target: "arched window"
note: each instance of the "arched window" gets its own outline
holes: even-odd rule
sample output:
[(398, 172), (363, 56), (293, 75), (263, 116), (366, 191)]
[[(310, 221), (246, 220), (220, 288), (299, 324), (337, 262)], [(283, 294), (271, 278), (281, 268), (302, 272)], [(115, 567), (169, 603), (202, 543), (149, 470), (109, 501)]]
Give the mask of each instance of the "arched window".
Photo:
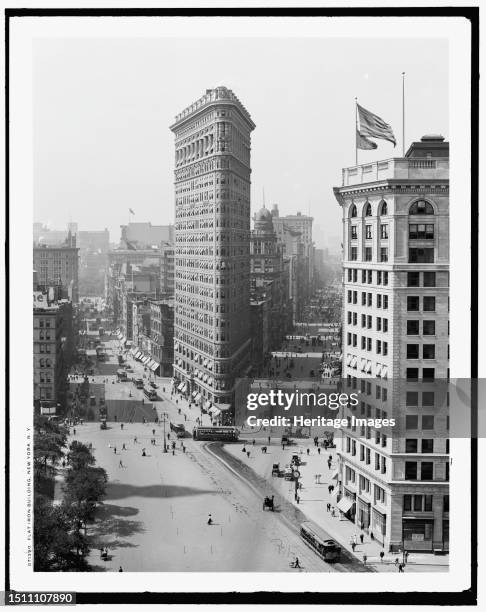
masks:
[(357, 209), (355, 205), (353, 204), (350, 210), (350, 217), (357, 217)]
[(418, 200), (412, 204), (409, 210), (409, 215), (434, 215), (434, 210), (431, 204), (425, 200)]
[(383, 200), (382, 199), (380, 215), (383, 216), (384, 216), (388, 215), (388, 211), (387, 202)]
[(371, 204), (368, 202), (365, 208), (365, 216), (372, 216), (372, 211)]

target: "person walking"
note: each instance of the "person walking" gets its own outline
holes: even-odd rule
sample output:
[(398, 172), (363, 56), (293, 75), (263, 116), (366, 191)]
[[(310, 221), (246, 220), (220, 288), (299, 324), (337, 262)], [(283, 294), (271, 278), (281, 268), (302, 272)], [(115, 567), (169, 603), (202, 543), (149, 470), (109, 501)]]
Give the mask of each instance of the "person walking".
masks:
[(310, 449), (308, 448), (306, 449), (307, 455), (308, 457), (310, 453)]
[(403, 563), (399, 563), (398, 567), (398, 571), (399, 573), (403, 573), (404, 571), (404, 565)]
[(117, 449), (115, 445), (114, 448), (114, 454), (117, 454)]
[(364, 538), (364, 534), (362, 533), (361, 532), (360, 537), (361, 544), (363, 544)]
[(367, 554), (363, 555), (363, 563), (366, 567), (367, 558), (367, 555), (365, 555)]
[(126, 450), (126, 446), (125, 443), (123, 443), (122, 448), (122, 450)]
[(123, 572), (123, 570), (122, 566), (120, 566), (118, 572)]
[(317, 449), (318, 451), (319, 456), (321, 453), (321, 448), (319, 447)]
[(248, 452), (246, 453), (247, 455), (248, 460), (250, 457), (250, 451), (246, 451)]
[(353, 553), (355, 552), (356, 544), (353, 540), (351, 543), (351, 546)]
[(122, 468), (124, 467), (121, 458), (119, 462), (119, 467)]
[(357, 536), (355, 533), (353, 536), (353, 541), (356, 545), (357, 543)]
[(409, 552), (407, 550), (404, 555), (405, 563), (408, 563)]
[(385, 554), (383, 550), (379, 553), (381, 563), (385, 562), (384, 561), (384, 556)]

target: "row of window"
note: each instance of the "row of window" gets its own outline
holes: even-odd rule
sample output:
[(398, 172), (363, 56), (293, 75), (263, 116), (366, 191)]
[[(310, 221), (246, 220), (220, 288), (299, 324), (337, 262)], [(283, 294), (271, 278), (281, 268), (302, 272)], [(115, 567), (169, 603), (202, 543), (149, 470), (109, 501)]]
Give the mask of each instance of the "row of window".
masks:
[[(434, 224), (409, 224), (409, 239), (414, 240), (434, 240)], [(385, 240), (389, 238), (388, 224), (380, 224), (380, 239)], [(365, 227), (365, 239), (370, 241), (373, 237), (373, 226), (367, 224)], [(351, 225), (350, 230), (350, 234), (351, 240), (356, 240), (358, 237), (358, 225)]]
[[(388, 247), (381, 247), (379, 250), (379, 262), (388, 262)], [(364, 252), (364, 261), (370, 262), (373, 261), (373, 251), (372, 247), (365, 247)], [(358, 261), (358, 247), (351, 247), (350, 260), (353, 261)]]
[[(388, 318), (376, 317), (376, 330), (384, 332), (384, 333), (388, 332)], [(372, 329), (372, 323), (373, 317), (370, 315), (361, 314), (361, 327), (363, 328)], [(349, 311), (347, 313), (347, 321), (349, 325), (357, 325), (358, 317), (358, 313)]]
[[(435, 296), (422, 296), (422, 312), (435, 312), (436, 308), (436, 300)], [(413, 312), (420, 311), (420, 296), (407, 296), (407, 312)]]
[[(373, 488), (374, 503), (380, 503), (384, 505), (386, 504), (386, 493), (384, 489), (379, 486), (375, 484)], [(359, 477), (359, 485), (360, 493), (365, 492), (370, 494), (371, 490), (371, 484), (369, 480), (361, 474)], [(355, 470), (346, 465), (345, 470), (345, 483), (356, 483), (356, 474)]]
[[(422, 199), (414, 202), (409, 209), (409, 215), (434, 215), (434, 210), (432, 205), (427, 201)], [(388, 211), (387, 202), (383, 200), (379, 205), (377, 213), (380, 216), (384, 216), (388, 215)], [(372, 216), (372, 210), (371, 203), (366, 202), (363, 211), (365, 217), (369, 217)], [(352, 219), (357, 217), (357, 208), (355, 204), (350, 207), (349, 215)]]
[[(419, 462), (413, 461), (405, 461), (405, 480), (413, 480), (430, 481), (434, 480), (434, 462), (423, 461)], [(446, 461), (445, 468), (445, 480), (449, 481), (449, 463)]]
[[(376, 285), (388, 285), (388, 271), (376, 271)], [(361, 283), (373, 284), (373, 270), (361, 270)], [(348, 282), (358, 282), (358, 270), (354, 268), (348, 268)]]
[[(422, 359), (426, 360), (435, 359), (435, 344), (422, 344)], [(420, 359), (420, 344), (407, 344), (407, 359)]]
[[(374, 464), (375, 470), (379, 470), (381, 474), (386, 474), (387, 466), (386, 457), (376, 452), (374, 454)], [(367, 465), (371, 465), (371, 449), (360, 444), (360, 460), (365, 462)], [(357, 444), (356, 440), (352, 439), (348, 436), (346, 436), (346, 452), (351, 454), (351, 456), (357, 456)]]
[[(434, 252), (434, 248), (409, 248), (409, 252), (408, 263), (434, 263), (435, 259)], [(388, 262), (389, 256), (388, 247), (380, 247), (378, 257), (378, 261), (382, 263)], [(373, 247), (364, 247), (364, 261), (369, 262), (373, 261)], [(352, 261), (358, 261), (358, 247), (351, 246), (350, 259)]]
[[(370, 292), (361, 292), (361, 306), (373, 307), (373, 294)], [(376, 294), (376, 307), (379, 308), (388, 309), (388, 294)], [(347, 293), (347, 302), (350, 304), (358, 304), (358, 291), (348, 290)]]

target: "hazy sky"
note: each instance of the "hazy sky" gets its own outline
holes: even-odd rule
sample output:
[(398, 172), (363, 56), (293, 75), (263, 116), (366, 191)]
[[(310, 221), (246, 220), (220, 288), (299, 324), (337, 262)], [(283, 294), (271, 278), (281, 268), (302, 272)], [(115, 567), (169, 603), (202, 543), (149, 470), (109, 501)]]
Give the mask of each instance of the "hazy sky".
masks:
[(448, 49), (446, 40), (402, 39), (363, 39), (235, 38), (229, 39), (159, 38), (117, 39), (37, 39), (34, 44), (34, 219), (61, 230), (70, 219), (79, 223), (79, 229), (109, 229), (112, 242), (120, 239), (119, 225), (127, 223), (129, 206), (137, 213), (133, 220), (164, 224), (174, 221), (173, 163), (174, 139), (169, 127), (177, 113), (204, 94), (206, 89), (222, 84), (232, 89), (249, 111), (257, 126), (252, 135), (252, 210), (261, 208), (263, 187), (267, 206), (278, 203), (281, 214), (310, 211), (323, 233), (314, 237), (318, 246), (326, 242), (326, 236), (340, 235), (340, 210), (331, 189), (340, 183), (342, 167), (354, 165), (355, 95), (360, 103), (392, 125), (398, 142), (397, 147), (380, 140), (376, 151), (360, 151), (359, 163), (401, 155), (401, 72), (406, 71), (406, 145), (427, 133), (440, 133), (448, 138)]

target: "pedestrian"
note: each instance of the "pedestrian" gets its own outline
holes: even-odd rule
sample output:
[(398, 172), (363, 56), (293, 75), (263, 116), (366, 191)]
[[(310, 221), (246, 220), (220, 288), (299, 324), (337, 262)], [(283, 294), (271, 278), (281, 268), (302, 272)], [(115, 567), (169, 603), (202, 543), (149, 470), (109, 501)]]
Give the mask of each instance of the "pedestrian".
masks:
[(123, 572), (122, 566), (120, 566), (118, 572)]
[(183, 444), (182, 449), (184, 454), (186, 452), (186, 448)]
[(328, 488), (328, 493), (331, 494), (331, 485), (329, 485)]
[(114, 448), (114, 454), (117, 454), (117, 449), (115, 445)]
[(137, 442), (137, 438), (138, 437), (134, 436), (134, 441), (135, 445)]
[(352, 544), (351, 545), (353, 553), (355, 552), (356, 544), (354, 541), (350, 543)]
[(122, 450), (126, 450), (125, 442), (124, 444), (123, 442), (122, 449)]
[(374, 538), (374, 535), (372, 531), (370, 533), (370, 538), (373, 542)]
[(119, 462), (119, 467), (122, 468), (124, 467), (121, 459)]
[(268, 445), (272, 444), (271, 443), (271, 438), (272, 437), (268, 436)]
[(381, 550), (379, 555), (380, 557), (381, 563), (383, 563), (384, 557), (385, 554), (383, 550)]
[(254, 447), (255, 443), (255, 439), (253, 439), (252, 444)]
[(142, 450), (142, 456), (145, 457), (146, 457), (146, 452), (144, 447)]
[(173, 447), (172, 450), (172, 455), (175, 456), (175, 451)]
[(250, 458), (250, 451), (247, 451), (247, 458)]
[(310, 450), (308, 447), (306, 451), (307, 452), (307, 456), (309, 456), (310, 452)]
[(357, 536), (355, 533), (353, 536), (353, 540), (356, 545), (357, 543)]
[(365, 555), (367, 554), (363, 555), (363, 564), (366, 565), (367, 559), (367, 555)]
[(364, 534), (362, 533), (361, 532), (360, 537), (361, 544), (363, 544), (364, 538)]
[(399, 562), (398, 556), (395, 560), (395, 566), (398, 566)]
[(403, 563), (399, 563), (398, 567), (398, 571), (399, 573), (403, 573), (404, 571), (404, 565)]
[(285, 450), (285, 444), (282, 444), (282, 450)]
[(73, 429), (73, 435), (76, 435), (76, 429)]
[(296, 498), (296, 503), (299, 504), (300, 502), (300, 497), (297, 493)]
[(327, 503), (327, 511), (330, 512), (331, 510), (331, 503)]
[(408, 563), (409, 552), (407, 550), (404, 554), (404, 557), (405, 563)]
[(123, 422), (122, 424), (121, 422), (121, 430), (123, 430), (124, 426)]
[(153, 435), (155, 435), (155, 429), (153, 429), (152, 432)]
[(317, 448), (318, 451), (319, 456), (321, 453), (321, 449), (319, 446), (318, 449)]

